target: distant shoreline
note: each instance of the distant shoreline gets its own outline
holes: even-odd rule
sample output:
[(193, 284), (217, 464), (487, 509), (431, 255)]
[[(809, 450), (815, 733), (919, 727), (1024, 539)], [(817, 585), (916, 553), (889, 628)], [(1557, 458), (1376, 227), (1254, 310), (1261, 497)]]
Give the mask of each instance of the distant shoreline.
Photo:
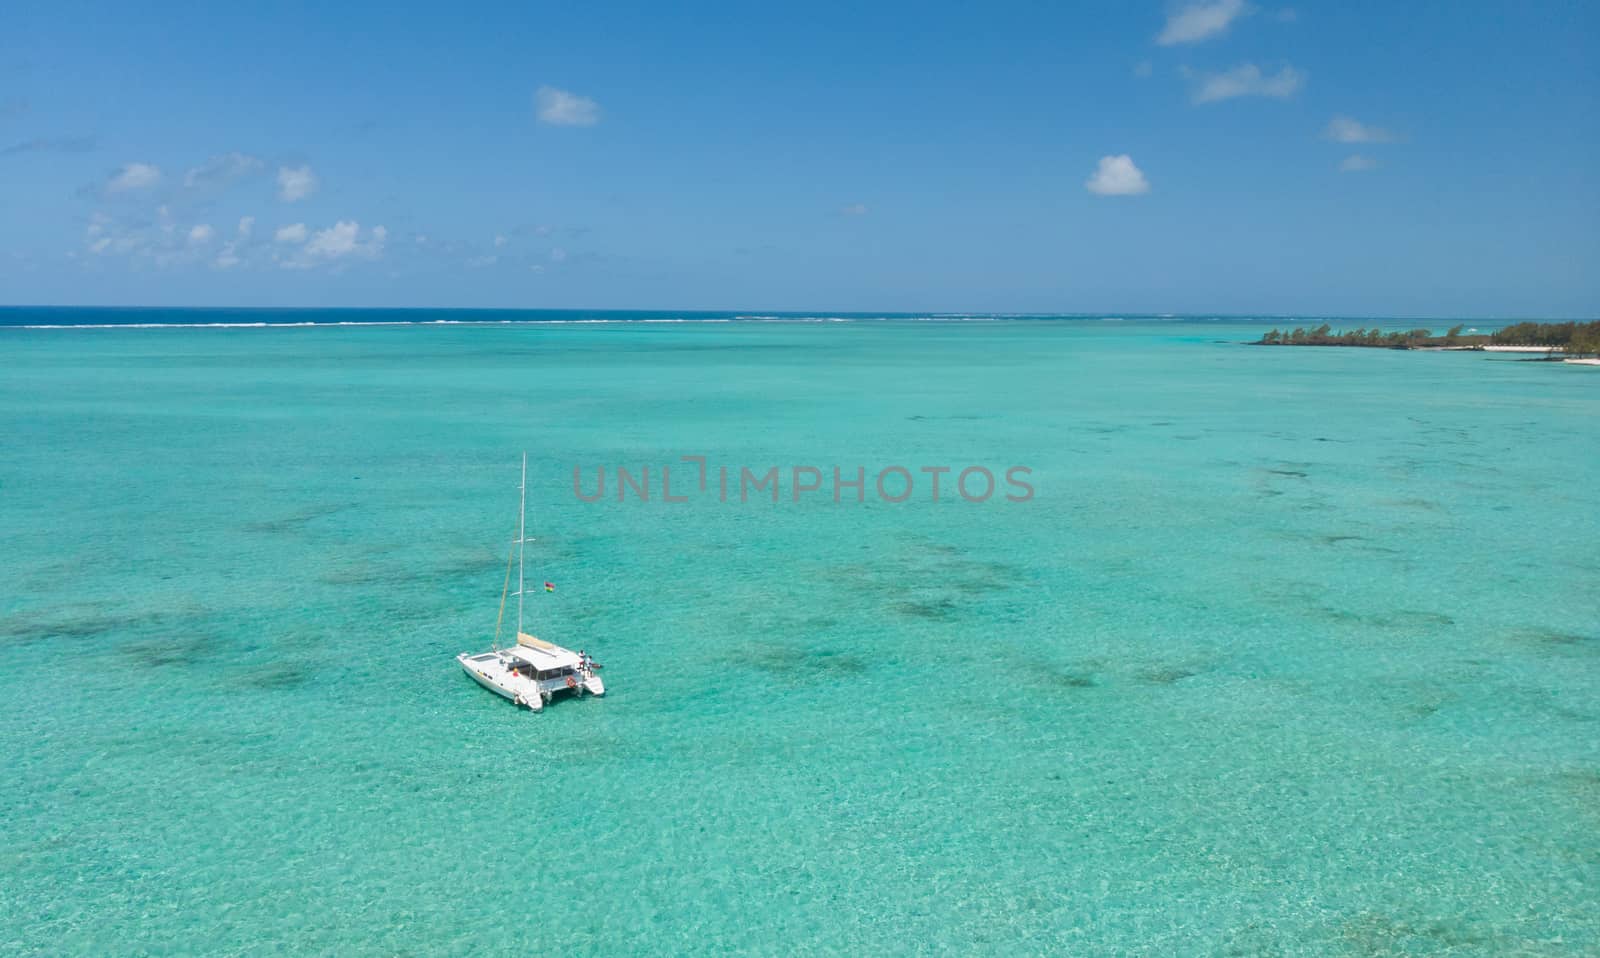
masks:
[(1286, 332), (1274, 327), (1251, 345), (1365, 348), (1406, 350), (1497, 352), (1543, 354), (1547, 359), (1590, 364), (1582, 357), (1600, 354), (1600, 321), (1585, 323), (1518, 323), (1488, 334), (1463, 332), (1463, 325), (1456, 325), (1441, 336), (1425, 328), (1386, 332), (1379, 328), (1360, 328), (1336, 331), (1327, 323), (1315, 328), (1298, 327)]

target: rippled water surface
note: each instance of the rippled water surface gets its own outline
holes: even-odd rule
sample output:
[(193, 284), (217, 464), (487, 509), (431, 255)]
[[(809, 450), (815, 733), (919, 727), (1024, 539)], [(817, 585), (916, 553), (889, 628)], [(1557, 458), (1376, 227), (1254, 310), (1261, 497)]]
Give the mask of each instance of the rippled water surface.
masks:
[[(1262, 327), (1216, 322), (1025, 321), (0, 330), (0, 832), (0, 949), (10, 953), (467, 954), (524, 951), (693, 953), (1595, 954), (1600, 943), (1600, 371), (1469, 354), (1243, 347)], [(490, 644), (515, 520), (518, 456), (530, 453), (530, 579), (557, 587), (529, 597), (530, 631), (597, 654), (611, 693), (528, 714), (472, 685), (452, 657)], [(980, 505), (950, 494), (956, 472), (976, 464), (1002, 475), (1000, 493)], [(780, 497), (738, 502), (737, 469), (782, 469)], [(899, 464), (916, 480), (905, 503), (880, 500), (871, 476)], [(615, 468), (650, 469), (650, 502), (615, 500)], [(867, 471), (865, 502), (832, 498), (832, 467)], [(602, 502), (574, 495), (573, 468), (609, 473)], [(1027, 467), (1032, 501), (1002, 502), (1009, 466)], [(792, 498), (792, 466), (817, 466), (824, 488)], [(936, 503), (921, 467), (952, 467)], [(730, 502), (718, 500), (718, 466), (735, 471)], [(661, 501), (662, 466), (687, 502)], [(706, 490), (683, 455), (708, 458)]]

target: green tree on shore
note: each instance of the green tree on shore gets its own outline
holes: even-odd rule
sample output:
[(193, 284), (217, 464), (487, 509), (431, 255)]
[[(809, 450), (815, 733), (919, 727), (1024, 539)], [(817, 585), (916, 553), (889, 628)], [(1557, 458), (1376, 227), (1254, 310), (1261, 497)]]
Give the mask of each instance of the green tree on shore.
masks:
[(1581, 324), (1572, 322), (1560, 323), (1546, 323), (1524, 322), (1505, 327), (1493, 334), (1492, 341), (1498, 345), (1527, 345), (1557, 347), (1564, 347), (1576, 337), (1580, 338), (1600, 332), (1600, 321)]
[(1315, 328), (1298, 327), (1287, 332), (1274, 328), (1259, 340), (1259, 344), (1282, 345), (1353, 346), (1402, 349), (1425, 347), (1455, 346), (1480, 347), (1486, 344), (1505, 345), (1540, 346), (1556, 349), (1564, 348), (1571, 355), (1600, 354), (1600, 321), (1585, 322), (1545, 323), (1524, 322), (1505, 327), (1491, 335), (1476, 334), (1464, 335), (1462, 323), (1453, 326), (1442, 336), (1434, 336), (1429, 329), (1419, 328), (1406, 331), (1385, 332), (1378, 328), (1358, 328), (1335, 333), (1327, 322)]
[(1567, 344), (1566, 351), (1569, 357), (1581, 357), (1591, 355), (1600, 355), (1600, 328), (1600, 324), (1591, 323), (1577, 329)]

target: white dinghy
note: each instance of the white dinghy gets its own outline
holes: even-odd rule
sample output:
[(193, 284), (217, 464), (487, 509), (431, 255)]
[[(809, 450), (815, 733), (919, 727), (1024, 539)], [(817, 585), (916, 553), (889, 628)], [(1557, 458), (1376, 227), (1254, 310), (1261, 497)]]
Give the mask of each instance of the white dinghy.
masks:
[(537, 638), (523, 631), (524, 566), (526, 478), (526, 453), (523, 458), (518, 534), (515, 540), (518, 579), (516, 644), (503, 650), (499, 644), (500, 629), (509, 592), (510, 566), (509, 558), (494, 642), (490, 651), (476, 654), (460, 653), (456, 660), (478, 684), (520, 705), (539, 712), (557, 693), (604, 695), (604, 685), (598, 673), (600, 667), (583, 650), (574, 651)]

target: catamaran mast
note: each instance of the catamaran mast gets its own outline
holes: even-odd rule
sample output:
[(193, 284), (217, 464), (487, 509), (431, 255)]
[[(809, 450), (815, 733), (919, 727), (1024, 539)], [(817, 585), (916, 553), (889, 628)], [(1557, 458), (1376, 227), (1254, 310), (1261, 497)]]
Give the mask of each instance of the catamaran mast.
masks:
[(522, 461), (522, 474), (519, 495), (519, 521), (517, 541), (518, 545), (518, 575), (519, 585), (517, 595), (518, 600), (517, 611), (517, 632), (519, 639), (523, 631), (522, 622), (523, 612), (524, 575), (523, 552), (526, 539), (525, 530), (526, 451), (524, 451)]

